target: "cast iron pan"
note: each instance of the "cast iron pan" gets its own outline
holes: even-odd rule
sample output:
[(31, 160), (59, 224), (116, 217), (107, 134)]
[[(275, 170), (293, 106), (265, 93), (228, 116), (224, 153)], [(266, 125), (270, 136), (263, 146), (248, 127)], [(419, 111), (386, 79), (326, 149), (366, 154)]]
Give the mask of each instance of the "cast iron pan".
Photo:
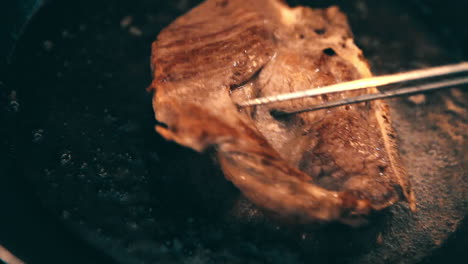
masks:
[[(17, 42), (14, 52), (1, 67), (0, 90), (0, 196), (1, 200), (0, 243), (28, 263), (392, 263), (433, 263), (452, 262), (466, 257), (467, 239), (466, 215), (468, 211), (467, 143), (466, 92), (460, 89), (428, 94), (419, 105), (406, 99), (390, 100), (404, 160), (413, 179), (419, 210), (412, 215), (404, 205), (398, 205), (373, 216), (372, 224), (358, 229), (332, 224), (319, 227), (293, 227), (272, 222), (239, 196), (238, 190), (225, 180), (209, 154), (199, 154), (164, 140), (155, 133), (151, 97), (145, 90), (151, 79), (149, 65), (150, 45), (160, 30), (197, 3), (193, 1), (123, 1), (55, 1), (45, 3), (34, 16)], [(314, 1), (308, 4), (318, 8), (337, 3), (348, 15), (358, 44), (364, 51), (377, 75), (468, 59), (463, 13), (467, 5), (461, 1), (360, 1)], [(35, 5), (34, 1), (24, 1), (25, 19)], [(16, 36), (10, 34), (8, 40), (12, 42)], [(289, 1), (293, 5), (307, 2)]]

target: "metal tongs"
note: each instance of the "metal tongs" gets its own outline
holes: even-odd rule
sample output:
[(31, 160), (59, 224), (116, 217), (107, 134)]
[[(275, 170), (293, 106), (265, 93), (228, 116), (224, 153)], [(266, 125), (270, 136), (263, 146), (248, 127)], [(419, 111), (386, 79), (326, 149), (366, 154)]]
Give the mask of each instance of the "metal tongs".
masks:
[(247, 100), (239, 104), (240, 107), (254, 106), (263, 105), (321, 95), (340, 92), (362, 89), (412, 81), (421, 81), (437, 77), (450, 77), (449, 79), (439, 80), (430, 80), (430, 82), (425, 84), (421, 84), (390, 90), (381, 91), (377, 93), (369, 94), (332, 101), (306, 107), (306, 108), (289, 112), (281, 112), (280, 115), (293, 114), (311, 111), (345, 105), (380, 99), (416, 94), (444, 88), (449, 88), (458, 85), (468, 84), (468, 77), (453, 77), (452, 75), (468, 72), (468, 62), (461, 62), (461, 63), (442, 66), (410, 71), (406, 72), (356, 80), (313, 89)]

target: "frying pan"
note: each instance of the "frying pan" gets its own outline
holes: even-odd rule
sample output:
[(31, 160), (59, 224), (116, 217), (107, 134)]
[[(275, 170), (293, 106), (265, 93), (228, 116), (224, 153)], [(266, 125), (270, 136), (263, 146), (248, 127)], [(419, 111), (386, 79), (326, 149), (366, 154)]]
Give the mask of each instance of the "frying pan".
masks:
[[(423, 104), (415, 104), (405, 99), (390, 100), (404, 160), (413, 178), (420, 209), (413, 215), (401, 204), (374, 216), (370, 225), (357, 230), (334, 224), (317, 227), (293, 227), (273, 222), (240, 196), (236, 189), (225, 180), (209, 154), (199, 154), (162, 139), (152, 130), (155, 123), (151, 107), (151, 95), (144, 92), (151, 79), (149, 67), (150, 44), (163, 27), (195, 5), (198, 1), (90, 1), (41, 1), (25, 0), (0, 2), (3, 20), (1, 33), (0, 94), (0, 243), (28, 263), (292, 263), (316, 262), (359, 263), (438, 263), (459, 261), (466, 257), (468, 226), (465, 219), (468, 212), (467, 193), (468, 187), (466, 144), (467, 132), (462, 133), (467, 119), (456, 110), (466, 109), (467, 95), (461, 90), (428, 94)], [(465, 29), (464, 12), (468, 5), (462, 1), (370, 1), (289, 1), (291, 5), (308, 4), (318, 8), (337, 3), (348, 15), (359, 46), (363, 49), (376, 75), (468, 59), (468, 33)]]

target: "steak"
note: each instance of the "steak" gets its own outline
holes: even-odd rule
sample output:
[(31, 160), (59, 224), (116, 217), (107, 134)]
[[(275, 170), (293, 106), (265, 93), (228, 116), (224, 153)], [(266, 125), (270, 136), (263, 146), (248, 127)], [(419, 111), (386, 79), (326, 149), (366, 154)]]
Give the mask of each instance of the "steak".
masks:
[(154, 91), (153, 106), (157, 120), (162, 123), (155, 128), (163, 137), (198, 151), (214, 149), (225, 176), (251, 201), (259, 207), (276, 215), (303, 223), (337, 221), (353, 225), (364, 223), (369, 212), (381, 210), (401, 200), (407, 201), (411, 209), (415, 210), (415, 201), (408, 177), (400, 160), (388, 107), (383, 101), (375, 101), (285, 116), (275, 113), (301, 109), (305, 106), (342, 98), (376, 92), (376, 88), (323, 95), (316, 97), (239, 109), (236, 104), (249, 99), (309, 89), (372, 76), (369, 66), (360, 50), (355, 44), (346, 16), (336, 7), (313, 9), (306, 7), (291, 8), (279, 0), (207, 0), (176, 20), (161, 32), (152, 46), (153, 81), (149, 89)]

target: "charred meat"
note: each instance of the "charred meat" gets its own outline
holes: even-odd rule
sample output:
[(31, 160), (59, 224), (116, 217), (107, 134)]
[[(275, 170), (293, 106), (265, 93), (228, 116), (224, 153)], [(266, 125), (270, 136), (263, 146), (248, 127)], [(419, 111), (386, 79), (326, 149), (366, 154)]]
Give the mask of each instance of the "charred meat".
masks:
[(303, 104), (311, 105), (330, 100), (373, 92), (375, 88), (364, 91), (345, 92), (239, 110), (235, 104), (248, 99), (308, 89), (371, 76), (371, 71), (360, 50), (355, 44), (345, 15), (336, 7), (317, 9), (302, 7), (291, 8), (279, 0), (208, 0), (175, 21), (161, 32), (152, 47), (152, 64), (154, 79), (150, 87), (154, 92), (153, 105), (157, 120), (166, 125), (157, 127), (157, 131), (165, 138), (199, 151), (214, 147), (225, 176), (237, 186), (247, 198), (260, 207), (281, 216), (304, 222), (340, 221), (352, 225), (360, 224), (371, 211), (385, 208), (401, 200), (406, 200), (414, 210), (415, 202), (406, 172), (401, 163), (396, 145), (396, 135), (392, 128), (387, 105), (381, 101), (345, 106), (288, 116), (276, 116), (278, 112), (299, 109)]

